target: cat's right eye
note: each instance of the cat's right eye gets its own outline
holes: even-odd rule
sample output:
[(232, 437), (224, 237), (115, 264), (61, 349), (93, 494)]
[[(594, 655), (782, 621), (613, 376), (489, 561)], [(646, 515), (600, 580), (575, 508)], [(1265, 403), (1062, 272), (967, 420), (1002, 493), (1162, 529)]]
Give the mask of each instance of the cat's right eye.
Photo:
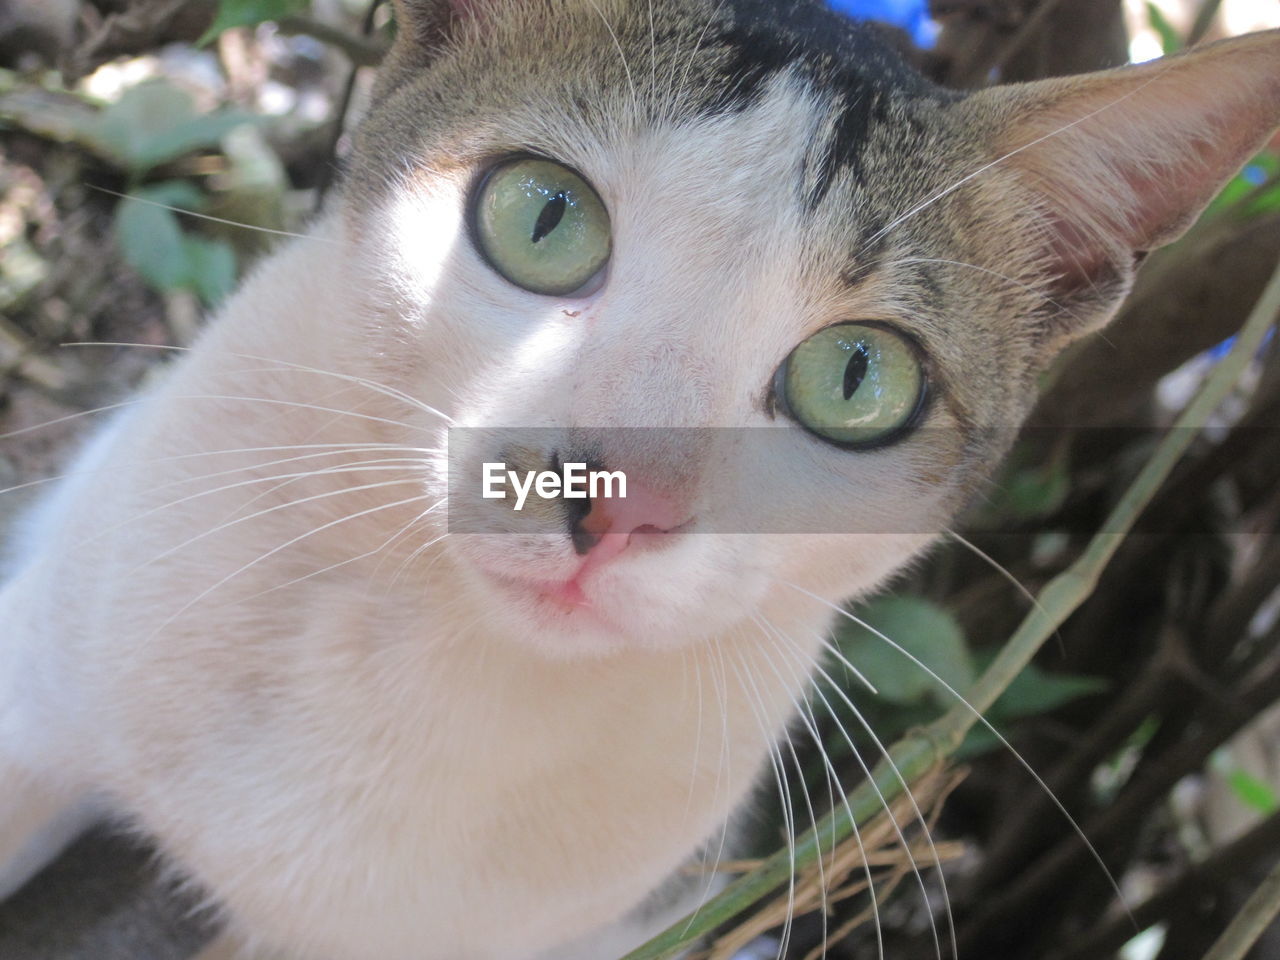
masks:
[(609, 216), (596, 191), (578, 174), (557, 162), (523, 156), (497, 165), (480, 183), (473, 207), (473, 231), (478, 247), (490, 265), (507, 280), (534, 293), (556, 296), (573, 295), (583, 290), (603, 269), (611, 253), (611, 229)]
[(905, 434), (917, 421), (924, 405), (927, 383), (923, 356), (915, 342), (886, 324), (850, 322), (824, 327), (797, 346), (778, 370), (774, 392), (782, 410), (810, 432), (835, 445), (848, 449), (864, 449), (889, 443)]

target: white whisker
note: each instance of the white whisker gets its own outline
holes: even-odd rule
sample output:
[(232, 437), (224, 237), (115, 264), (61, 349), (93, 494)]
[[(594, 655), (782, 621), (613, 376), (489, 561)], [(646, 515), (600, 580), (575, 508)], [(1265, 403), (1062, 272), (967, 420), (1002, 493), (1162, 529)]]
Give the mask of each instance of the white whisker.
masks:
[[(824, 760), (840, 791), (841, 800), (850, 824), (855, 841), (863, 861), (863, 871), (867, 884), (876, 936), (878, 960), (885, 960), (883, 932), (878, 898), (869, 860), (860, 829), (849, 802), (848, 795), (841, 784), (839, 778), (816, 729), (817, 724), (810, 704), (810, 716), (814, 721), (812, 731)], [(851, 739), (819, 688), (814, 684), (809, 685), (822, 700), (833, 720), (865, 772), (866, 768), (852, 743)], [(775, 626), (765, 620), (777, 640), (783, 641), (798, 654), (803, 653), (798, 646)], [(788, 663), (783, 650), (779, 648), (784, 664)], [(889, 807), (881, 798), (887, 813)], [(835, 843), (833, 838), (833, 854), (835, 849)], [(834, 801), (831, 807), (834, 811), (835, 805)]]
[(311, 234), (298, 233), (255, 225), (202, 213), (171, 205), (147, 198), (131, 194), (119, 192), (96, 184), (84, 183), (87, 188), (119, 198), (170, 211), (180, 215), (191, 217), (205, 221), (234, 227), (264, 234), (341, 246), (340, 242)]
[[(926, 819), (914, 796), (909, 783), (893, 760), (889, 751), (860, 711), (825, 669), (816, 661), (811, 661), (815, 670), (825, 679), (871, 739), (903, 789), (925, 836), (941, 887), (946, 911), (951, 952), (952, 958), (958, 958), (958, 945), (950, 898), (941, 860)], [(927, 890), (921, 870), (903, 830), (894, 820), (895, 833), (911, 864), (930, 924), (936, 956), (941, 960), (942, 955), (941, 939), (934, 921)], [(847, 731), (839, 722), (829, 701), (819, 688), (815, 688), (827, 707), (874, 791), (888, 812), (890, 806), (875, 781), (872, 771), (862, 758)], [(848, 661), (833, 644), (825, 644), (843, 663)]]
[(587, 0), (598, 15), (608, 32), (620, 59), (630, 90), (633, 107), (638, 113), (640, 104), (637, 89), (624, 50), (612, 25), (595, 0)]
[[(825, 749), (815, 723), (811, 725), (800, 703), (789, 690), (802, 688), (793, 673), (790, 685), (783, 677), (767, 651), (762, 651), (763, 656), (781, 685), (787, 690), (796, 715), (807, 729), (824, 765), (831, 808), (835, 808), (835, 785), (839, 785), (839, 779)], [(804, 795), (814, 833), (818, 843), (818, 855), (816, 862), (819, 878), (820, 904), (823, 952), (825, 954), (829, 932), (828, 927), (829, 916), (828, 887), (821, 849), (821, 838), (817, 837), (818, 821), (808, 791), (803, 769), (788, 733), (786, 739)], [(782, 655), (775, 639), (771, 637), (768, 629), (753, 614), (752, 619), (756, 621), (766, 639), (773, 640), (772, 646)], [(834, 858), (836, 852), (837, 842), (833, 834), (830, 854)], [(844, 792), (841, 787), (840, 792), (843, 797)]]
[[(780, 938), (778, 960), (785, 956), (790, 940), (796, 900), (796, 825), (785, 761), (767, 719), (767, 712), (749, 666), (740, 655), (730, 661), (768, 749), (770, 760), (773, 766), (782, 806), (783, 823), (790, 863), (786, 917)], [(751, 681), (751, 690), (746, 689), (746, 679)]]
[[(211, 536), (230, 528), (288, 508), (295, 507), (345, 494), (410, 483), (421, 483), (421, 477), (411, 476), (391, 481), (381, 481), (349, 487), (345, 487), (274, 505), (245, 516), (234, 518), (204, 531), (160, 553), (136, 567), (130, 572), (135, 572), (160, 561)], [(403, 469), (399, 467), (373, 468), (362, 467), (348, 468), (351, 472), (363, 472), (367, 470), (381, 469), (396, 471)]]
[[(201, 592), (158, 626), (147, 638), (148, 642), (155, 639), (163, 630), (206, 597), (236, 577), (282, 551), (310, 537), (341, 524), (382, 511), (395, 508), (426, 499), (430, 496), (425, 494), (387, 504), (383, 504), (335, 519), (291, 539), (226, 575)], [(386, 482), (387, 486), (395, 485), (396, 481)]]
[(1133, 920), (1132, 912), (1115, 878), (1107, 867), (1099, 852), (1070, 813), (1037, 772), (1000, 732), (951, 685), (916, 656), (872, 626), (846, 610), (803, 588), (784, 580), (776, 581), (808, 596), (877, 636), (917, 666), (942, 687), (972, 714), (980, 724), (998, 740), (1033, 779), (1067, 821), (1104, 874), (1112, 890), (1128, 917)]
[(995, 277), (1034, 295), (1053, 306), (1068, 316), (1078, 319), (1072, 310), (1034, 286), (1011, 277), (999, 271), (968, 262), (941, 258), (909, 257), (890, 261), (895, 265), (905, 265), (921, 263), (929, 263), (956, 266), (971, 269)]
[[(728, 680), (724, 652), (719, 637), (713, 641), (712, 648), (715, 654), (717, 670), (709, 662), (708, 667), (720, 710), (721, 722), (721, 734), (720, 751), (716, 771), (715, 797), (718, 799), (723, 771), (727, 790), (732, 791), (728, 715)], [(722, 825), (717, 852), (710, 869), (707, 873), (708, 878), (696, 907), (690, 914), (685, 927), (686, 934), (709, 898), (715, 883), (716, 876), (726, 848), (729, 822), (727, 817)]]
[[(1052, 619), (1047, 611), (1034, 593), (1025, 586), (1005, 567), (984, 551), (952, 529), (944, 528), (943, 533), (963, 546), (989, 565), (1018, 591), (1038, 611), (1048, 619)], [(1062, 639), (1060, 630), (1055, 630), (1055, 636), (1061, 644)]]
[[(405, 402), (411, 406), (440, 418), (450, 425), (457, 425), (451, 417), (399, 389), (362, 377), (330, 371), (282, 359), (228, 351), (225, 356), (273, 365), (270, 369), (282, 368), (315, 375), (331, 377), (346, 382), (366, 387), (385, 396)], [(194, 348), (169, 345), (159, 345), (104, 341), (80, 341), (61, 344), (61, 347), (120, 347), (178, 352), (189, 352)]]
[(357, 562), (370, 558), (385, 550), (428, 514), (442, 505), (445, 501), (438, 501), (403, 525), (380, 545), (357, 556), (337, 562), (279, 585), (274, 586), (236, 601), (238, 603), (246, 603), (276, 591), (296, 585)]
[(910, 209), (876, 232), (860, 246), (858, 253), (865, 251), (898, 226), (914, 217), (972, 180), (1027, 150), (1064, 133), (1115, 107), (1143, 90), (1147, 86), (1159, 78), (1158, 74), (1124, 95), (1058, 128), (1014, 149), (995, 159), (984, 164)]

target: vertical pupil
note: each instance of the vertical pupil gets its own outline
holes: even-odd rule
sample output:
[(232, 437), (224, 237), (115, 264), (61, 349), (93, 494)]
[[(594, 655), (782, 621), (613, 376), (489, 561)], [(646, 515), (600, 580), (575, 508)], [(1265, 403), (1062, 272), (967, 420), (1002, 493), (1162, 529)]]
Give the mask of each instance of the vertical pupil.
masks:
[(534, 226), (531, 242), (535, 244), (539, 242), (555, 229), (563, 217), (567, 204), (567, 199), (565, 194), (562, 190), (549, 200), (540, 212)]
[(869, 356), (865, 345), (859, 343), (854, 348), (853, 355), (849, 360), (844, 372), (843, 383), (843, 396), (845, 400), (849, 400), (862, 383), (868, 370)]

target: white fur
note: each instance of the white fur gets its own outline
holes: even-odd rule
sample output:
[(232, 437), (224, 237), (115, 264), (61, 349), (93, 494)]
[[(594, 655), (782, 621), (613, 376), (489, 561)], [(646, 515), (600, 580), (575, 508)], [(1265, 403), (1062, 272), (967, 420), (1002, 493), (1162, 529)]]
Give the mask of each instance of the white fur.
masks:
[[(779, 582), (795, 582), (834, 602), (871, 588), (926, 544), (926, 535), (689, 535), (659, 550), (622, 555), (592, 585), (595, 615), (547, 612), (494, 574), (556, 576), (574, 561), (564, 536), (444, 537), (415, 559), (412, 552), (447, 533), (443, 508), (387, 543), (445, 491), (440, 455), (387, 472), (335, 473), (195, 495), (224, 484), (362, 459), (358, 453), (266, 468), (253, 464), (312, 452), (218, 453), (273, 445), (360, 442), (436, 448), (446, 437), (442, 418), (361, 384), (306, 372), (275, 360), (377, 381), (428, 403), (465, 425), (752, 426), (785, 430), (778, 460), (754, 467), (725, 441), (697, 450), (619, 451), (657, 470), (680, 468), (694, 514), (733, 518), (786, 500), (814, 521), (848, 505), (906, 524), (943, 523), (944, 486), (916, 480), (923, 452), (911, 442), (861, 457), (834, 450), (760, 410), (759, 398), (777, 364), (809, 333), (854, 310), (888, 312), (813, 281), (796, 191), (760, 185), (792, 182), (815, 115), (800, 89), (784, 85), (747, 113), (584, 145), (526, 133), (592, 179), (613, 215), (616, 251), (603, 289), (584, 301), (558, 301), (517, 290), (486, 267), (464, 237), (462, 185), (469, 171), (413, 179), (389, 210), (332, 216), (259, 269), (194, 349), (77, 469), (33, 534), (26, 562), (0, 593), (0, 776), (46, 780), (67, 797), (93, 789), (138, 823), (225, 908), (238, 936), (291, 957), (339, 960), (523, 960), (541, 955), (605, 959), (676, 916), (676, 906), (646, 926), (628, 915), (706, 843), (712, 845), (764, 766), (770, 744), (790, 715), (829, 617), (823, 605)], [(751, 620), (758, 616), (795, 640), (786, 653)], [(487, 507), (477, 499), (448, 506), (458, 516)], [(359, 491), (352, 488), (398, 477), (403, 485)], [(236, 398), (311, 403), (322, 411)]]

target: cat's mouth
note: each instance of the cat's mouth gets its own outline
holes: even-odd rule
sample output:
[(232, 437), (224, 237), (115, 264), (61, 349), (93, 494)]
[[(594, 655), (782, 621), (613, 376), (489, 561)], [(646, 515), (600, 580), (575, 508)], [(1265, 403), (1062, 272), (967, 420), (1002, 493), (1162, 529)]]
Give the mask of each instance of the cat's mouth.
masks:
[(538, 580), (485, 570), (486, 575), (517, 604), (524, 608), (532, 608), (533, 613), (551, 623), (564, 623), (570, 620), (581, 623), (604, 627), (613, 630), (621, 630), (620, 625), (603, 610), (590, 585), (585, 582), (585, 570), (579, 570), (572, 578), (561, 580)]

